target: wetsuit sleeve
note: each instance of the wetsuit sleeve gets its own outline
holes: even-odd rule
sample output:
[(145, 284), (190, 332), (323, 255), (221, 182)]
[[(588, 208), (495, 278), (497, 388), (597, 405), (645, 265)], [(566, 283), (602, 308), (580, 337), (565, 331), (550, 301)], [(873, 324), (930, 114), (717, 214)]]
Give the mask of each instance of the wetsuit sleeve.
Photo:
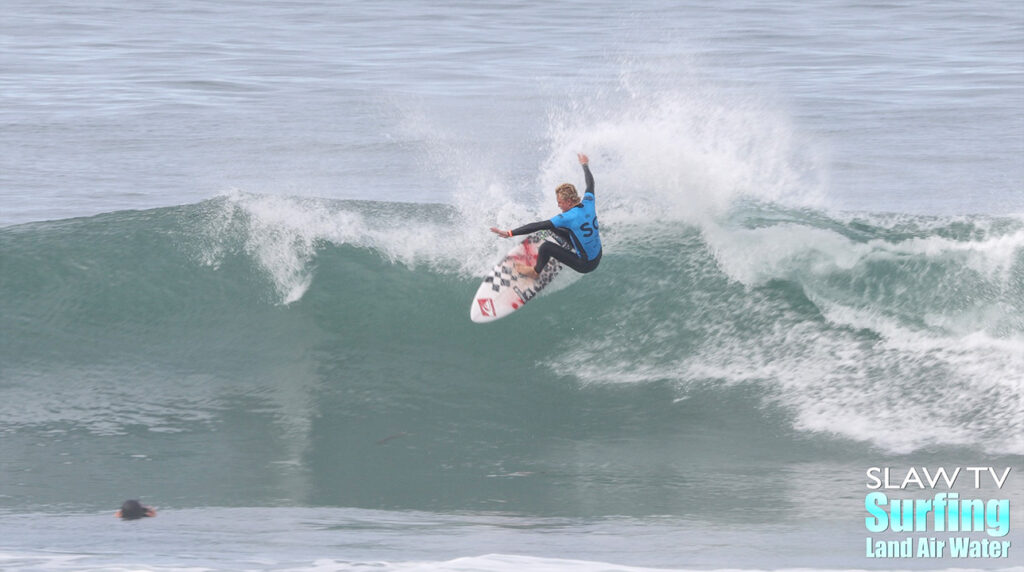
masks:
[(589, 193), (594, 194), (594, 187), (595, 189), (594, 179), (588, 164), (583, 164), (582, 166), (585, 176), (586, 185), (586, 189), (584, 194)]
[(511, 236), (530, 234), (542, 230), (554, 230), (555, 228), (554, 224), (549, 220), (540, 221), (521, 226), (511, 231)]

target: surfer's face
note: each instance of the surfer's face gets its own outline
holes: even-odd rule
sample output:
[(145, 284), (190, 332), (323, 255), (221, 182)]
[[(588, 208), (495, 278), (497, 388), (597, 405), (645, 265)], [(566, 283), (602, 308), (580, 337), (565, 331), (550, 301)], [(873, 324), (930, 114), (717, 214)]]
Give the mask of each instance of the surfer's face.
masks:
[(565, 212), (574, 207), (576, 204), (567, 199), (563, 199), (556, 196), (557, 203), (562, 212)]

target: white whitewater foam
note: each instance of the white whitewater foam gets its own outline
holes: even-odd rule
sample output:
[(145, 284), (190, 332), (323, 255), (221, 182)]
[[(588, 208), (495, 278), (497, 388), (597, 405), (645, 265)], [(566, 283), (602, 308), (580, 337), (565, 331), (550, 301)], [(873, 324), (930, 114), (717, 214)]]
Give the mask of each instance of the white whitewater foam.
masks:
[[(1024, 337), (1018, 301), (1006, 298), (1022, 270), (1018, 261), (1024, 246), (1024, 234), (1014, 230), (962, 241), (935, 236), (895, 241), (876, 239), (858, 242), (830, 229), (785, 222), (764, 228), (730, 228), (711, 222), (702, 225), (702, 235), (718, 266), (737, 287), (706, 299), (679, 289), (676, 281), (651, 278), (641, 299), (657, 298), (666, 309), (675, 298), (694, 296), (682, 312), (652, 312), (642, 304), (608, 310), (613, 320), (629, 333), (610, 332), (567, 349), (553, 368), (573, 372), (583, 383), (641, 383), (674, 379), (683, 393), (694, 383), (756, 384), (770, 391), (770, 400), (792, 413), (797, 430), (828, 433), (873, 444), (898, 454), (936, 445), (970, 445), (994, 454), (1024, 453)], [(774, 279), (798, 286), (819, 311), (819, 318), (779, 302), (768, 285)], [(925, 265), (937, 270), (929, 276), (906, 270), (890, 277), (870, 273), (880, 261), (895, 267)], [(707, 279), (671, 259), (663, 268), (697, 285)], [(947, 286), (968, 281), (984, 285), (962, 301)], [(693, 334), (704, 341), (697, 349), (676, 355), (671, 352), (688, 345)], [(873, 281), (870, 288), (859, 290), (853, 284), (860, 278)]]
[[(830, 569), (814, 568), (725, 568), (705, 569), (677, 567), (672, 568), (631, 566), (604, 562), (503, 554), (488, 554), (477, 556), (467, 556), (444, 561), (420, 561), (398, 562), (378, 561), (356, 562), (324, 558), (301, 564), (280, 562), (265, 562), (266, 567), (283, 572), (361, 572), (369, 570), (376, 572), (628, 572), (761, 572), (826, 572)], [(214, 572), (226, 568), (198, 566), (175, 566), (138, 564), (90, 565), (82, 555), (26, 554), (0, 552), (0, 563), (6, 570), (74, 570), (82, 572), (102, 571), (109, 572)], [(997, 572), (1020, 572), (1024, 567), (1010, 566), (996, 569), (958, 567), (935, 570), (938, 572), (979, 572), (986, 570)], [(909, 569), (891, 568), (887, 569), (870, 569), (874, 572), (910, 572)], [(865, 569), (842, 568), (846, 572), (869, 572)], [(249, 566), (231, 567), (238, 570), (255, 570)]]
[(255, 195), (234, 192), (225, 196), (222, 212), (211, 218), (207, 232), (213, 236), (202, 257), (206, 264), (217, 265), (226, 253), (226, 247), (237, 233), (242, 235), (244, 250), (259, 266), (274, 286), (281, 303), (290, 304), (302, 298), (314, 279), (317, 249), (325, 244), (354, 246), (373, 250), (386, 260), (413, 268), (424, 265), (435, 271), (467, 275), (478, 275), (488, 260), (492, 264), (501, 246), (509, 248), (511, 243), (503, 242), (481, 225), (447, 224), (398, 215), (383, 208), (379, 213), (366, 212), (354, 205), (313, 199)]

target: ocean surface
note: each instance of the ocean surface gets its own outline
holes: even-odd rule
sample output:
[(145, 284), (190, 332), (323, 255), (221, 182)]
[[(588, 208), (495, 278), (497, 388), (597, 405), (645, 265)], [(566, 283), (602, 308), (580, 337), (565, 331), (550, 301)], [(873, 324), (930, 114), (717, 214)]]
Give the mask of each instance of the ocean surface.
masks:
[[(1024, 7), (1018, 2), (567, 2), (273, 1), (84, 2), (6, 0), (0, 26), (0, 570), (520, 571), (1024, 569)], [(486, 326), (469, 322), (469, 306), (480, 279), (513, 243), (488, 232), (552, 216), (557, 183), (583, 184), (576, 152), (590, 155), (604, 242), (602, 266), (584, 278), (569, 272), (517, 314)], [(890, 468), (895, 487), (911, 472), (962, 469), (956, 485), (883, 489), (893, 498), (933, 499), (938, 492), (1009, 501), (1008, 535), (994, 537), (991, 523), (961, 536), (1013, 543), (1004, 557), (873, 558), (870, 542), (957, 536), (934, 528), (873, 533), (865, 528), (871, 468)], [(113, 513), (129, 497), (157, 508), (158, 517), (123, 523)]]

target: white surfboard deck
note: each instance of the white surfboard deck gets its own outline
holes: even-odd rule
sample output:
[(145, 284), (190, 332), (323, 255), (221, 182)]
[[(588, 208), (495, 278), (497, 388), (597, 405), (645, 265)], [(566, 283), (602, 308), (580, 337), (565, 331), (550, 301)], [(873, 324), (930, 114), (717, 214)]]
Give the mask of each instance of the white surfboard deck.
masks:
[(537, 279), (516, 272), (515, 267), (517, 263), (533, 266), (536, 262), (539, 246), (546, 240), (565, 246), (561, 238), (548, 231), (540, 231), (529, 236), (509, 252), (484, 279), (477, 291), (471, 304), (470, 315), (472, 321), (479, 323), (490, 322), (504, 317), (521, 308), (547, 286), (561, 270), (563, 265), (555, 259), (551, 258)]

